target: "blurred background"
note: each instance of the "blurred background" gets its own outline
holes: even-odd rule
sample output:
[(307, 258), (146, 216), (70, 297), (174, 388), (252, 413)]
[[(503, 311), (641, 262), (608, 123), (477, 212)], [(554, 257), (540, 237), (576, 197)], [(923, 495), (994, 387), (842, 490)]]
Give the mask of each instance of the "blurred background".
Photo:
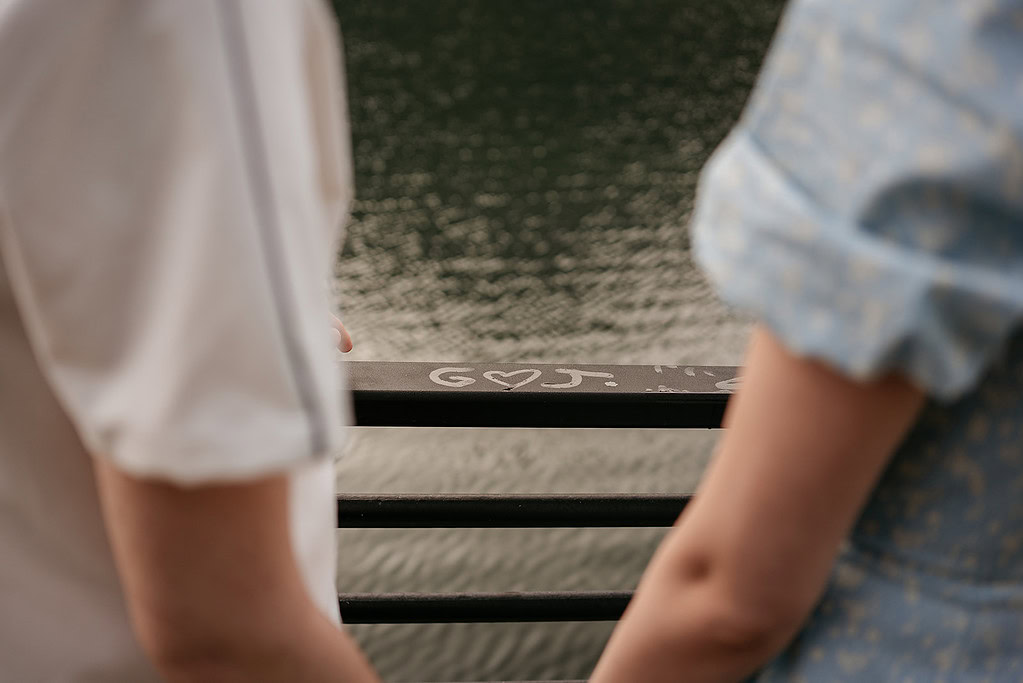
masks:
[[(348, 0), (334, 2), (345, 43), (358, 199), (336, 271), (337, 305), (355, 341), (354, 360), (507, 361), (630, 363), (739, 364), (749, 322), (719, 303), (691, 260), (687, 227), (700, 168), (740, 114), (783, 5), (778, 0), (519, 0)], [(338, 489), (347, 492), (683, 492), (692, 490), (715, 440), (714, 432), (356, 429), (338, 464)], [(487, 530), (340, 530), (338, 582), (346, 591), (609, 590), (633, 589), (663, 530)], [(582, 678), (589, 674), (613, 624), (355, 625), (351, 629), (388, 682)]]

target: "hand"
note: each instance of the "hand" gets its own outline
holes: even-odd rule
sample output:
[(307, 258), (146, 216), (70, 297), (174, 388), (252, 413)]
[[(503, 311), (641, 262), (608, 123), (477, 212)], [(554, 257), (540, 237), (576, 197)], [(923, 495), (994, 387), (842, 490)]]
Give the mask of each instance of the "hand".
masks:
[(338, 349), (339, 350), (346, 353), (351, 351), (353, 347), (353, 343), (350, 335), (347, 331), (342, 322), (337, 316), (330, 314), (331, 326), (331, 331)]

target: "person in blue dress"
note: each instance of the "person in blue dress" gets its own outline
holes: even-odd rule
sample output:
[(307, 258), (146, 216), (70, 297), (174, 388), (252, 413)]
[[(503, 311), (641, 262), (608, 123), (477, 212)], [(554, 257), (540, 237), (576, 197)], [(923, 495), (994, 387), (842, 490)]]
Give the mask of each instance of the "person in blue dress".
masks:
[(692, 503), (655, 555), (594, 673), (593, 681), (762, 681), (1023, 682), (1023, 2), (1016, 0), (855, 1), (797, 0), (789, 7), (743, 118), (704, 170), (693, 226), (695, 256), (723, 297), (758, 318), (741, 388), (729, 407), (723, 438)]

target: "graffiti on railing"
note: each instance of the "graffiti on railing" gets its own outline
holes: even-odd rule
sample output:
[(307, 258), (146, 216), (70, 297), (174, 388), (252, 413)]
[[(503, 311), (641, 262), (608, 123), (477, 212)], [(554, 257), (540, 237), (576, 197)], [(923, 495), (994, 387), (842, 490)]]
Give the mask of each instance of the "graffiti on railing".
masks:
[[(547, 389), (562, 390), (580, 388), (590, 390), (599, 389), (601, 384), (614, 391), (620, 387), (613, 372), (546, 366), (542, 369), (532, 367), (510, 370), (485, 369), (476, 377), (470, 375), (479, 371), (475, 368), (446, 366), (433, 369), (429, 374), (429, 380), (438, 386), (455, 389), (467, 388), (482, 380), (496, 385), (506, 392), (524, 387), (544, 377), (546, 371), (548, 381), (541, 381), (538, 386)], [(694, 389), (683, 386), (703, 377), (709, 378), (714, 389), (700, 389), (701, 393), (733, 393), (739, 386), (740, 378), (731, 376), (718, 379), (713, 369), (688, 366), (670, 365), (641, 366), (642, 370), (652, 368), (654, 377), (658, 381), (642, 388), (643, 392), (674, 393), (693, 393)], [(670, 382), (671, 375), (679, 375), (676, 382)]]

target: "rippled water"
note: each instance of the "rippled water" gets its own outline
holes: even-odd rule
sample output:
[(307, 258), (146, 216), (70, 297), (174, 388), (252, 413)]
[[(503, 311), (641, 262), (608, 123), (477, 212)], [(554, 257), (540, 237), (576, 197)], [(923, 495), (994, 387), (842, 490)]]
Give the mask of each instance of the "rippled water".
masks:
[[(685, 228), (700, 167), (739, 114), (780, 11), (777, 1), (535, 0), (514, 3), (489, 0), (348, 0), (335, 3), (346, 42), (358, 196), (348, 238), (337, 266), (337, 291), (344, 318), (356, 341), (355, 359), (395, 360), (738, 364), (748, 323), (719, 304), (691, 262)], [(338, 487), (349, 492), (671, 492), (691, 490), (714, 440), (711, 432), (527, 430), (356, 430), (347, 453), (338, 463)], [(662, 532), (653, 530), (352, 530), (340, 532), (339, 584), (347, 591), (623, 589), (633, 587)], [(352, 626), (352, 630), (389, 681), (568, 678), (587, 675), (610, 631), (611, 624)]]

